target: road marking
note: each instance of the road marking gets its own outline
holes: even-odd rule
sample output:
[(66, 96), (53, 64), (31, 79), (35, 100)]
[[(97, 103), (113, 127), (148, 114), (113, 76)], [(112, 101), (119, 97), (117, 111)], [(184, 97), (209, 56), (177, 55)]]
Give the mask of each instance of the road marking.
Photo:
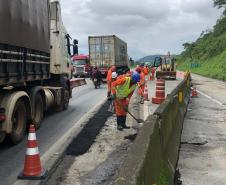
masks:
[(209, 99), (218, 104), (222, 106), (224, 105), (224, 104), (217, 100), (211, 97), (203, 92), (199, 90), (197, 90), (197, 92)]

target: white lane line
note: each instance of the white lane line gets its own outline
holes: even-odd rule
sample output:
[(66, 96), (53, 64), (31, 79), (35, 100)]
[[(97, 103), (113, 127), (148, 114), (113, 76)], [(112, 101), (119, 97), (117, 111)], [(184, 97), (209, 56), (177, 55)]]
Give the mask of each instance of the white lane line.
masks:
[(223, 103), (211, 97), (203, 92), (199, 90), (197, 90), (197, 92), (209, 99), (218, 104), (222, 106), (225, 105)]

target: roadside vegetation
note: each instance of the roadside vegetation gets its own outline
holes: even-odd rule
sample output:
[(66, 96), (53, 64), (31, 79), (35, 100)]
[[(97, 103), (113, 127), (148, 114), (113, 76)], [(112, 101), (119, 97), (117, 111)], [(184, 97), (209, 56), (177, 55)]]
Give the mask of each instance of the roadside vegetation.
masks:
[(217, 20), (216, 24), (212, 30), (207, 30), (202, 32), (199, 37), (195, 42), (189, 43), (183, 43), (184, 51), (178, 57), (178, 63), (177, 61), (178, 66), (177, 66), (179, 70), (189, 70), (194, 73), (200, 74), (201, 75), (226, 81), (226, 0), (214, 0), (214, 6), (218, 8), (224, 8), (223, 14), (222, 14), (221, 18)]

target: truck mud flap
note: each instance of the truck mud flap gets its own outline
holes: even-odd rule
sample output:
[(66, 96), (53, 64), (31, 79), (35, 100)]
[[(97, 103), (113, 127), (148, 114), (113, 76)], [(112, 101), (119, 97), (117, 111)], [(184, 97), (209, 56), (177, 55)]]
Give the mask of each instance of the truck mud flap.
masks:
[(83, 78), (81, 79), (71, 79), (70, 82), (70, 88), (72, 89), (79, 86), (86, 85), (87, 84), (85, 79)]

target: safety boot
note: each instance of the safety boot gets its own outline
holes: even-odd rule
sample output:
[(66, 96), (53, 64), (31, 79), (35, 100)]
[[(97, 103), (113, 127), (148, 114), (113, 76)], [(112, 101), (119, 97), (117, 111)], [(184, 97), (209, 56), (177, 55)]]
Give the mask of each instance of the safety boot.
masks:
[(117, 130), (122, 131), (123, 131), (123, 126), (121, 125), (117, 125)]
[(141, 97), (140, 104), (144, 104), (144, 99), (145, 98)]
[(130, 129), (129, 125), (128, 127), (124, 122), (122, 125), (123, 129)]

